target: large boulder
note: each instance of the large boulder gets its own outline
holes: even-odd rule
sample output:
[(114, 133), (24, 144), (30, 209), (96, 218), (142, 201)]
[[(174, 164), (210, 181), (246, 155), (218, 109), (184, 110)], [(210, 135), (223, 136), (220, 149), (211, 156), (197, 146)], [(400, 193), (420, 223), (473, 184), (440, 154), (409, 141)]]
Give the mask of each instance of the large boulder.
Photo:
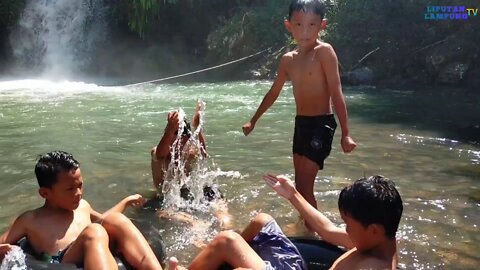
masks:
[(438, 82), (452, 84), (458, 83), (463, 80), (471, 64), (471, 57), (475, 49), (468, 43), (463, 44), (456, 41), (454, 37), (450, 37), (449, 41), (433, 47), (427, 51), (425, 60), (428, 73)]
[(368, 67), (360, 67), (362, 68), (357, 68), (350, 72), (345, 73), (341, 75), (341, 78), (345, 83), (353, 85), (369, 85), (373, 83), (375, 78), (375, 76), (373, 70)]
[(453, 62), (447, 64), (442, 68), (440, 70), (438, 74), (437, 81), (443, 83), (447, 83), (452, 84), (460, 82), (465, 76), (465, 74), (467, 71), (469, 67), (469, 63), (467, 62)]

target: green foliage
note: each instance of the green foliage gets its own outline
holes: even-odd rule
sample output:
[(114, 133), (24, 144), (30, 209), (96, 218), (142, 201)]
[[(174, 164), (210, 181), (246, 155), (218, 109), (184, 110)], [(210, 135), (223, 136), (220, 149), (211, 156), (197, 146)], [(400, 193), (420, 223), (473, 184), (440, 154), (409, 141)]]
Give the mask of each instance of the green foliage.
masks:
[(373, 67), (379, 77), (386, 78), (413, 70), (425, 69), (425, 53), (438, 42), (446, 39), (463, 47), (472, 47), (474, 41), (478, 42), (480, 32), (474, 33), (473, 23), (475, 18), (465, 21), (446, 20), (442, 21), (430, 21), (423, 19), (428, 5), (460, 5), (455, 1), (428, 1), (406, 0), (399, 1), (395, 0), (337, 0), (328, 14), (328, 27), (325, 39), (334, 46), (345, 71), (355, 66), (362, 57), (376, 48), (381, 48), (361, 63)]
[(284, 44), (288, 40), (288, 36), (284, 26), (284, 21), (288, 14), (288, 7), (291, 0), (266, 0), (262, 1), (238, 1), (239, 6), (234, 15), (230, 18), (224, 16), (219, 27), (209, 35), (207, 42), (210, 52), (218, 57), (225, 58), (235, 58), (247, 55), (269, 47), (276, 49)]
[(145, 38), (146, 33), (150, 24), (154, 21), (157, 16), (159, 16), (162, 6), (170, 4), (175, 4), (176, 0), (121, 0), (116, 7), (116, 13), (122, 15), (126, 18), (128, 25), (129, 29), (140, 36), (141, 38)]

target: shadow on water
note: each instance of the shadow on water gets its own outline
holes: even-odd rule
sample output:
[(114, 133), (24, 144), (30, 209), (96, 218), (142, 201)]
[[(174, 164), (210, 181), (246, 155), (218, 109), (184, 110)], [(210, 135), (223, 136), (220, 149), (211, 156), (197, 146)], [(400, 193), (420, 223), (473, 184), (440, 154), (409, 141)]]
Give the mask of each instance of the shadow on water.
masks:
[(360, 117), (367, 121), (382, 123), (394, 123), (402, 125), (415, 129), (423, 129), (438, 132), (442, 137), (460, 141), (466, 143), (480, 145), (480, 94), (472, 89), (444, 88), (434, 88), (411, 91), (405, 90), (377, 89), (373, 87), (345, 87), (345, 95), (354, 94), (361, 94), (362, 98), (356, 99), (353, 101), (348, 100), (348, 109), (350, 114)]

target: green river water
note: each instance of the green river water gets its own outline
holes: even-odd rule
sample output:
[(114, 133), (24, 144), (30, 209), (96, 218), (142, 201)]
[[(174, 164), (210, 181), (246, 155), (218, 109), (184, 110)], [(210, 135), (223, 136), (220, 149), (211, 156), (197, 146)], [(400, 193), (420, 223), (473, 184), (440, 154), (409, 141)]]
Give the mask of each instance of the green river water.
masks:
[[(297, 221), (298, 216), (289, 203), (276, 195), (261, 179), (262, 174), (269, 172), (293, 176), (292, 137), (295, 109), (291, 87), (286, 86), (275, 105), (261, 118), (251, 136), (245, 137), (241, 131), (242, 124), (251, 117), (272, 82), (266, 81), (156, 85), (147, 85), (127, 88), (121, 87), (105, 87), (84, 83), (29, 80), (0, 82), (0, 231), (4, 231), (13, 218), (21, 212), (38, 206), (42, 203), (33, 171), (37, 156), (48, 151), (60, 149), (70, 152), (80, 161), (85, 183), (84, 197), (98, 210), (105, 210), (128, 194), (139, 193), (149, 196), (153, 194), (150, 170), (150, 150), (159, 140), (165, 126), (167, 112), (181, 107), (190, 117), (194, 111), (196, 100), (201, 99), (206, 103), (205, 128), (212, 173), (225, 194), (236, 228), (243, 227), (257, 211), (264, 211), (277, 218), (281, 226)], [(338, 130), (335, 138), (331, 156), (327, 159), (324, 171), (320, 171), (315, 183), (316, 196), (321, 210), (337, 223), (342, 224), (337, 208), (337, 200), (340, 189), (363, 175), (382, 174), (395, 182), (403, 198), (404, 212), (398, 233), (401, 265), (408, 269), (477, 269), (480, 262), (480, 147), (458, 141), (453, 136), (455, 130), (479, 120), (480, 113), (479, 98), (470, 97), (460, 90), (450, 89), (437, 89), (413, 91), (359, 87), (344, 89), (349, 110), (351, 134), (359, 145), (353, 154), (341, 153)], [(126, 214), (132, 217), (149, 239), (163, 238), (168, 256), (177, 256), (182, 263), (187, 263), (199, 250), (192, 244), (195, 234), (208, 240), (219, 230), (213, 225), (209, 228), (188, 228), (159, 220), (152, 211), (129, 210)], [(212, 216), (204, 212), (200, 218), (210, 220)]]

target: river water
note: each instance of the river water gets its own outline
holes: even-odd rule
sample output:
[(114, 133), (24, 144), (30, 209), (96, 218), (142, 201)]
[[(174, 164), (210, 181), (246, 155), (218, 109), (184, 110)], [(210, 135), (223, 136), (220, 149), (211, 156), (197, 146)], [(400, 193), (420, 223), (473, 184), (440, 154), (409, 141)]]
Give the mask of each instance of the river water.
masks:
[[(38, 206), (42, 203), (33, 171), (37, 156), (48, 151), (60, 149), (70, 152), (80, 161), (85, 183), (84, 197), (98, 210), (105, 210), (127, 195), (137, 193), (150, 197), (153, 193), (150, 169), (150, 148), (159, 141), (165, 125), (168, 111), (182, 107), (191, 117), (198, 98), (206, 102), (205, 129), (213, 181), (221, 187), (227, 200), (235, 228), (242, 228), (257, 211), (264, 211), (277, 218), (282, 227), (298, 221), (298, 216), (288, 203), (273, 193), (261, 179), (262, 174), (269, 172), (293, 176), (291, 145), (295, 108), (291, 87), (287, 86), (273, 107), (263, 116), (250, 136), (244, 138), (240, 127), (254, 112), (272, 82), (255, 81), (216, 83), (146, 85), (133, 87), (101, 87), (94, 84), (32, 80), (0, 82), (0, 209), (0, 230), (4, 231), (13, 218), (21, 212)], [(339, 129), (336, 135), (331, 156), (327, 159), (324, 171), (319, 172), (315, 185), (319, 209), (340, 225), (341, 220), (336, 206), (339, 190), (356, 179), (365, 175), (382, 174), (395, 182), (403, 198), (404, 211), (398, 235), (400, 242), (400, 262), (407, 269), (477, 269), (480, 262), (480, 214), (480, 147), (455, 140), (458, 129), (480, 120), (480, 98), (467, 95), (465, 90), (439, 89), (412, 91), (366, 87), (346, 87), (344, 91), (349, 109), (351, 134), (359, 145), (353, 154), (342, 154), (339, 142)], [(132, 217), (149, 239), (163, 238), (168, 256), (177, 256), (182, 263), (187, 263), (199, 251), (193, 238), (211, 239), (218, 229), (215, 225), (190, 227), (159, 220), (153, 211), (128, 210), (126, 214)], [(208, 213), (196, 214), (200, 220), (213, 220)]]

